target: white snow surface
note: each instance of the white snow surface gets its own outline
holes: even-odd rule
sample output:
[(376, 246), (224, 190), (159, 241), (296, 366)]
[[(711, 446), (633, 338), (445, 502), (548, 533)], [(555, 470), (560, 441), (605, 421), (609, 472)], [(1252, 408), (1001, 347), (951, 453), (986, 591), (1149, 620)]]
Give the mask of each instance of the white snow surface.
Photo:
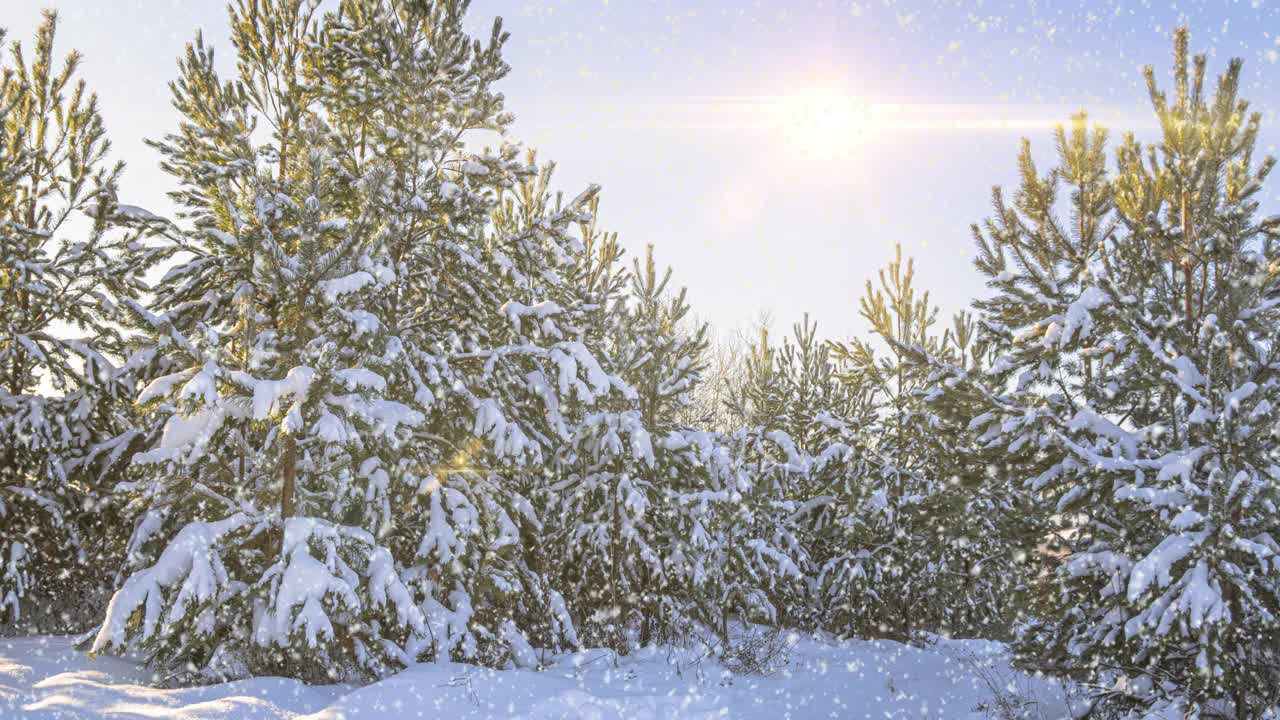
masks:
[(543, 670), (519, 669), (496, 670), (452, 663), (419, 664), (370, 686), (309, 686), (293, 680), (267, 677), (185, 689), (160, 689), (152, 673), (131, 660), (107, 656), (91, 659), (73, 648), (72, 637), (0, 638), (0, 716), (37, 719), (124, 718), (339, 720), (349, 718), (448, 718), (454, 720), (489, 718), (640, 720), (652, 718), (734, 719), (833, 718), (993, 718), (982, 705), (993, 701), (996, 687), (1036, 703), (1037, 718), (1068, 717), (1064, 688), (1051, 680), (1033, 678), (1009, 669), (1007, 648), (995, 642), (942, 640), (923, 649), (886, 641), (825, 642), (791, 635), (786, 658), (768, 675), (734, 675), (695, 651), (647, 649), (618, 659), (608, 650), (586, 650), (554, 656), (538, 653)]

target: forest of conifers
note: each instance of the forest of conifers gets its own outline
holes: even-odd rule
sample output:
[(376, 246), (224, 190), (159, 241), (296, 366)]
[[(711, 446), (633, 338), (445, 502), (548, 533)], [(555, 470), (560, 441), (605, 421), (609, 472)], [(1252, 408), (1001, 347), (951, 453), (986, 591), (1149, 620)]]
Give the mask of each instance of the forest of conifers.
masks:
[(133, 651), (188, 683), (277, 674), (318, 682), (370, 680), (431, 659), (537, 668), (539, 650), (699, 643), (748, 667), (777, 629), (921, 642), (934, 635), (1010, 641), (1021, 667), (1075, 680), (1091, 691), (1093, 712), (1117, 717), (1176, 701), (1207, 716), (1256, 717), (1280, 701), (1280, 343), (1280, 220), (1258, 212), (1272, 159), (1255, 153), (1260, 118), (1238, 94), (1239, 60), (1215, 77), (1176, 30), (1171, 83), (1146, 70), (1157, 135), (1150, 145), (1072, 117), (1058, 131), (1056, 161), (1038, 168), (1027, 143), (1017, 152), (1018, 187), (994, 191), (991, 215), (972, 226), (974, 263), (988, 284), (967, 312), (941, 319), (901, 251), (867, 282), (858, 312), (873, 331), (866, 338), (824, 339), (806, 317), (792, 330), (725, 343), (700, 321), (655, 253), (625, 258), (593, 186), (561, 195), (548, 162), (500, 136), (514, 119), (495, 86), (506, 74), (501, 23), (485, 38), (465, 35), (463, 1), (344, 0), (325, 10), (306, 0), (235, 0), (230, 7), (235, 72), (223, 77), (199, 35), (180, 59), (171, 94), (181, 122), (153, 143), (169, 176), (172, 218), (125, 204), (95, 95), (76, 78), (81, 56), (55, 49), (52, 13), (31, 43), (8, 42), (0, 82), (0, 628), (5, 634), (84, 633), (86, 653)]

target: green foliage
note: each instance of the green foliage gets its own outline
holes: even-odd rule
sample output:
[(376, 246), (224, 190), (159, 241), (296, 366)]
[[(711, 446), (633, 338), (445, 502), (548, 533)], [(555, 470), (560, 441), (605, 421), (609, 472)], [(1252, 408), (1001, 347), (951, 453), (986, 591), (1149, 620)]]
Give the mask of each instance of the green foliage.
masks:
[(140, 290), (139, 276), (125, 256), (134, 236), (112, 229), (116, 184), (123, 166), (106, 161), (110, 148), (94, 95), (76, 75), (82, 57), (73, 51), (59, 65), (54, 50), (57, 15), (46, 11), (30, 56), (16, 43), (5, 47), (8, 56), (0, 70), (0, 619), (48, 630), (80, 629), (88, 619), (111, 560), (111, 542), (87, 541), (91, 537), (113, 539), (117, 534), (102, 492), (128, 442), (109, 443), (109, 438), (127, 428), (130, 377), (119, 365), (125, 351), (118, 326), (121, 302)]
[[(1159, 91), (1151, 67), (1145, 72), (1162, 137), (1145, 148), (1128, 134), (1116, 150), (1116, 171), (1107, 173), (1104, 131), (1088, 131), (1083, 114), (1058, 133), (1059, 163), (1041, 178), (1024, 143), (1021, 187), (1011, 209), (996, 192), (996, 217), (979, 230), (979, 269), (989, 277), (994, 295), (979, 302), (984, 336), (996, 357), (984, 377), (954, 368), (943, 372), (944, 383), (980, 409), (970, 425), (984, 451), (1005, 456), (997, 467), (1011, 496), (1024, 495), (1036, 509), (1025, 547), (1056, 568), (1037, 576), (1020, 650), (1031, 666), (1076, 676), (1096, 686), (1095, 710), (1111, 714), (1182, 701), (1201, 709), (1229, 704), (1237, 717), (1251, 717), (1273, 704), (1275, 611), (1280, 590), (1270, 558), (1274, 557), (1273, 393), (1275, 222), (1255, 219), (1259, 192), (1274, 160), (1252, 161), (1260, 117), (1237, 97), (1241, 63), (1232, 60), (1211, 97), (1204, 92), (1205, 57), (1188, 58), (1186, 29), (1175, 32), (1174, 96)], [(1057, 187), (1070, 186), (1070, 224), (1057, 220)]]
[(826, 423), (835, 432), (816, 460), (810, 497), (819, 497), (812, 526), (817, 593), (829, 628), (846, 635), (912, 638), (920, 630), (953, 634), (998, 634), (1010, 609), (1005, 599), (1016, 582), (1006, 537), (997, 523), (999, 500), (991, 493), (985, 471), (966, 445), (963, 422), (934, 402), (935, 379), (929, 360), (959, 361), (976, 366), (984, 354), (975, 344), (973, 322), (965, 315), (956, 316), (953, 327), (938, 335), (934, 329), (937, 311), (915, 283), (913, 260), (903, 261), (900, 246), (888, 266), (879, 273), (879, 285), (868, 282), (860, 308), (882, 350), (865, 338), (831, 346), (849, 408), (838, 423)]
[[(1161, 138), (1145, 147), (1128, 134), (1109, 156), (1106, 133), (1081, 113), (1056, 131), (1057, 162), (1042, 172), (1024, 141), (1017, 157), (1020, 185), (1009, 201), (997, 187), (992, 217), (972, 229), (990, 293), (943, 327), (902, 248), (867, 286), (858, 310), (871, 335), (844, 343), (825, 342), (807, 316), (778, 344), (766, 330), (739, 356), (715, 357), (708, 331), (649, 250), (628, 268), (616, 236), (600, 229), (596, 187), (567, 200), (552, 187), (553, 167), (509, 144), (473, 153), (469, 137), (511, 125), (495, 83), (507, 74), (500, 22), (485, 41), (462, 31), (467, 2), (400, 0), (236, 0), (229, 9), (236, 72), (224, 80), (199, 35), (184, 53), (172, 91), (179, 128), (156, 142), (181, 212), (174, 222), (115, 201), (118, 178), (93, 95), (74, 79), (80, 56), (54, 62), (54, 15), (47, 15), (30, 58), (14, 45), (0, 75), (0, 610), (11, 622), (54, 593), (84, 597), (124, 560), (94, 651), (136, 647), (198, 679), (280, 673), (316, 680), (378, 676), (429, 658), (537, 667), (536, 651), (605, 644), (621, 650), (704, 635), (723, 653), (737, 621), (823, 629), (842, 635), (917, 640), (926, 632), (1004, 638), (1016, 631), (1020, 662), (1093, 686), (1098, 713), (1119, 715), (1162, 707), (1227, 708), (1249, 718), (1276, 704), (1280, 550), (1276, 537), (1280, 316), (1280, 221), (1256, 217), (1273, 159), (1254, 159), (1260, 119), (1239, 96), (1239, 60), (1206, 93), (1206, 58), (1188, 56), (1186, 30), (1175, 33), (1174, 92), (1167, 96), (1145, 72)], [(52, 603), (64, 626), (78, 623), (74, 608)], [(698, 396), (710, 366), (717, 388)]]
[[(579, 250), (567, 229), (584, 220), (594, 189), (565, 204), (550, 201), (547, 172), (520, 161), (514, 146), (475, 154), (464, 149), (464, 136), (478, 130), (500, 130), (510, 121), (491, 85), (507, 71), (499, 53), (505, 37), (497, 23), (487, 44), (469, 39), (461, 27), (466, 4), (349, 0), (323, 15), (312, 2), (246, 0), (230, 7), (237, 76), (222, 82), (199, 38), (188, 48), (172, 91), (182, 119), (179, 130), (156, 143), (178, 185), (184, 225), (149, 217), (139, 221), (161, 251), (149, 259), (171, 264), (146, 305), (132, 308), (143, 339), (134, 357), (153, 379), (141, 396), (150, 448), (134, 458), (134, 479), (118, 486), (136, 520), (129, 577), (121, 583), (94, 646), (98, 651), (140, 641), (161, 665), (189, 664), (203, 677), (281, 672), (309, 678), (380, 675), (418, 659), (448, 657), (501, 664), (534, 638), (542, 647), (572, 641), (572, 626), (537, 559), (520, 551), (543, 528), (530, 501), (545, 480), (540, 469), (567, 434), (560, 403), (606, 391), (575, 328), (561, 322), (562, 274)], [(126, 622), (140, 606), (146, 611), (141, 627)]]

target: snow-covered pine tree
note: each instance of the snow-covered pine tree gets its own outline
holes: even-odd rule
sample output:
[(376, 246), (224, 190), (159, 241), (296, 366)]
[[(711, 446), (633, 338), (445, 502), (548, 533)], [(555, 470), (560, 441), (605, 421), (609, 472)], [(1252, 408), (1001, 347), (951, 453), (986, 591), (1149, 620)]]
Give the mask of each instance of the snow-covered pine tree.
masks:
[(791, 337), (784, 337), (775, 359), (776, 382), (783, 395), (783, 406), (780, 418), (781, 429), (789, 435), (799, 451), (812, 456), (820, 454), (830, 441), (831, 431), (838, 430), (845, 419), (853, 420), (858, 413), (857, 398), (849, 393), (849, 386), (840, 380), (836, 364), (831, 354), (831, 345), (818, 337), (816, 324), (805, 314), (801, 322), (793, 325)]
[(616, 232), (603, 231), (599, 225), (599, 194), (591, 199), (588, 217), (578, 225), (578, 235), (583, 247), (565, 274), (566, 287), (571, 296), (567, 301), (573, 306), (569, 312), (585, 343), (595, 351), (602, 367), (612, 370), (618, 367), (618, 360), (613, 359), (625, 351), (627, 335), (620, 326), (626, 316), (626, 303), (632, 277), (622, 262), (625, 252), (618, 242)]
[(911, 350), (912, 361), (931, 369), (921, 396), (930, 415), (929, 456), (941, 479), (931, 509), (937, 542), (933, 550), (940, 576), (930, 601), (931, 611), (927, 619), (934, 631), (950, 635), (991, 638), (1008, 637), (1025, 608), (1028, 583), (1039, 568), (1026, 548), (1037, 544), (1043, 527), (1027, 495), (993, 472), (993, 453), (976, 442), (976, 435), (969, 430), (969, 422), (983, 407), (980, 399), (965, 391), (964, 385), (949, 380), (956, 374), (982, 376), (991, 363), (991, 348), (978, 339), (978, 321), (967, 310), (954, 315), (933, 356), (923, 346)]
[[(677, 638), (694, 626), (714, 632), (721, 652), (730, 652), (736, 640), (732, 623), (781, 623), (784, 619), (782, 603), (800, 595), (804, 551), (793, 529), (791, 509), (770, 480), (777, 470), (769, 460), (747, 460), (746, 448), (784, 448), (788, 461), (782, 473), (797, 472), (802, 464), (785, 432), (771, 433), (762, 427), (726, 435), (682, 423), (704, 369), (707, 344), (705, 324), (691, 320), (684, 290), (669, 292), (670, 269), (659, 277), (650, 248), (643, 265), (637, 261), (633, 267), (627, 369), (622, 374), (638, 392), (638, 409), (654, 440), (655, 461), (639, 476), (658, 491), (659, 504), (650, 510), (658, 541), (650, 545), (659, 553), (663, 566), (662, 583), (647, 592), (650, 630), (641, 626), (640, 641)], [(755, 365), (772, 364), (773, 354), (767, 348)], [(751, 385), (765, 395), (763, 380)], [(761, 395), (765, 403), (779, 398)]]
[(636, 260), (631, 275), (632, 318), (645, 332), (637, 334), (631, 352), (635, 359), (625, 376), (636, 390), (642, 418), (651, 427), (674, 420), (679, 408), (686, 404), (692, 388), (699, 380), (702, 367), (702, 354), (707, 345), (707, 325), (690, 319), (685, 287), (673, 292), (668, 289), (672, 272), (669, 267), (659, 276), (653, 254), (653, 245), (648, 245), (643, 264)]
[(553, 587), (546, 527), (535, 506), (547, 489), (560, 452), (576, 428), (575, 411), (629, 391), (625, 384), (602, 368), (588, 342), (594, 342), (585, 311), (567, 280), (585, 249), (571, 228), (589, 221), (595, 189), (567, 202), (549, 190), (550, 166), (538, 170), (531, 165), (516, 165), (508, 191), (485, 185), (497, 180), (488, 173), (468, 178), (464, 185), (467, 201), (499, 200), (481, 237), (439, 235), (443, 241), (424, 250), (413, 262), (435, 293), (421, 291), (419, 308), (430, 309), (431, 324), (410, 335), (406, 347), (425, 364), (423, 377), (436, 377), (434, 408), (415, 448), (427, 458), (443, 456), (428, 468), (419, 502), (428, 513), (418, 534), (414, 575), (430, 598), (434, 643), (459, 657), (498, 663), (509, 656), (519, 664), (529, 663), (526, 640), (549, 648), (577, 645), (577, 633), (563, 596)]
[(836, 437), (834, 446), (823, 453), (816, 469), (830, 504), (823, 508), (827, 538), (819, 535), (818, 546), (825, 549), (817, 583), (832, 629), (843, 634), (911, 638), (917, 630), (955, 632), (948, 608), (969, 603), (975, 577), (982, 572), (993, 577), (996, 568), (985, 568), (975, 539), (988, 536), (985, 518), (969, 516), (973, 484), (960, 481), (963, 469), (949, 465), (957, 460), (957, 438), (944, 433), (948, 428), (926, 402), (932, 381), (928, 365), (917, 357), (955, 356), (957, 339), (948, 331), (939, 336), (933, 329), (937, 311), (915, 284), (913, 260), (904, 261), (899, 246), (894, 258), (880, 274), (878, 287), (868, 280), (860, 311), (886, 349), (880, 352), (866, 339), (833, 347), (849, 392), (868, 407), (852, 425), (857, 431), (850, 437)]
[[(1026, 482), (1041, 495), (1045, 514), (1056, 518), (1065, 556), (1058, 573), (1045, 579), (1044, 604), (1022, 643), (1034, 665), (1077, 674), (1097, 687), (1096, 709), (1117, 714), (1169, 701), (1195, 709), (1230, 707), (1235, 717), (1253, 717), (1276, 702), (1276, 610), (1278, 606), (1274, 410), (1280, 385), (1276, 380), (1277, 222), (1256, 219), (1260, 189), (1274, 161), (1253, 162), (1260, 117), (1238, 95), (1241, 62), (1232, 61), (1211, 95), (1205, 92), (1205, 57), (1188, 58), (1186, 28), (1175, 32), (1174, 96), (1159, 92), (1151, 68), (1145, 72), (1161, 133), (1158, 143), (1144, 147), (1128, 135), (1117, 150), (1117, 174), (1106, 177), (1101, 130), (1088, 137), (1080, 119), (1070, 135), (1059, 132), (1060, 165), (1041, 179), (1023, 149), (1023, 188), (1013, 209), (997, 202), (998, 217), (980, 238), (979, 268), (990, 277), (995, 295), (981, 304), (984, 325), (999, 348), (984, 413), (973, 420), (985, 443), (1010, 448), (1009, 481)], [(1072, 225), (1056, 220), (1054, 192), (1059, 181), (1072, 187)]]
[[(783, 367), (783, 359), (794, 362), (796, 355), (785, 340), (781, 349), (770, 342), (768, 326), (762, 324), (759, 329), (758, 340), (752, 344), (745, 358), (742, 382), (734, 388), (727, 399), (730, 413), (739, 429), (737, 441), (743, 461), (756, 464), (756, 478), (766, 481), (775, 497), (782, 498), (791, 495), (794, 483), (806, 473), (806, 458), (787, 430), (800, 428), (808, 432), (812, 411), (792, 398), (797, 395), (794, 378), (801, 371), (792, 364)], [(803, 335), (804, 327), (796, 325), (796, 336)]]
[(830, 513), (821, 511), (831, 503), (824, 472), (832, 459), (852, 464), (857, 453), (856, 428), (863, 419), (858, 413), (866, 408), (838, 377), (828, 343), (818, 338), (817, 327), (806, 315), (776, 349), (771, 347), (764, 331), (747, 360), (746, 383), (734, 398), (733, 411), (747, 422), (743, 432), (735, 434), (743, 471), (763, 485), (756, 493), (767, 501), (761, 521), (774, 524), (779, 537), (791, 546), (788, 553), (796, 564), (797, 575), (777, 585), (773, 598), (785, 623), (815, 628), (825, 612), (814, 594), (813, 569), (822, 567), (828, 548)]
[[(732, 609), (745, 620), (811, 625), (812, 614), (808, 599), (808, 548), (802, 539), (809, 507), (802, 502), (810, 474), (811, 456), (793, 440), (788, 428), (811, 433), (810, 420), (824, 415), (823, 407), (806, 407), (800, 399), (800, 375), (808, 373), (809, 400), (818, 400), (822, 393), (815, 388), (822, 382), (824, 354), (816, 347), (798, 350), (785, 339), (780, 350), (770, 344), (768, 330), (762, 324), (758, 341), (747, 356), (743, 381), (728, 394), (729, 412), (740, 428), (718, 438), (732, 462), (715, 465), (713, 505), (716, 521), (715, 568), (719, 598), (739, 597), (739, 604)], [(807, 323), (794, 326), (796, 343), (816, 342), (816, 327)], [(799, 359), (804, 358), (808, 364), (800, 366)]]
[(913, 394), (920, 380), (905, 360), (905, 347), (931, 341), (929, 330), (938, 311), (928, 304), (928, 293), (916, 296), (913, 262), (903, 265), (899, 246), (895, 260), (879, 273), (881, 288), (867, 281), (867, 291), (861, 300), (861, 314), (888, 346), (886, 355), (879, 358), (870, 342), (832, 343), (831, 350), (851, 397), (858, 398), (856, 418), (841, 418), (810, 470), (809, 514), (814, 516), (807, 540), (815, 558), (814, 595), (825, 625), (835, 633), (864, 637), (908, 637), (920, 611), (906, 586), (914, 576), (913, 560), (919, 544), (906, 522), (920, 500), (920, 487), (925, 481), (924, 458), (915, 450), (924, 440)]
[[(113, 597), (93, 650), (119, 647), (135, 636), (158, 663), (184, 665), (199, 676), (278, 672), (314, 678), (337, 677), (354, 669), (377, 674), (402, 657), (394, 641), (423, 628), (423, 616), (398, 575), (389, 550), (374, 537), (390, 519), (383, 456), (405, 441), (407, 428), (422, 421), (422, 412), (391, 399), (386, 388), (396, 378), (397, 348), (366, 308), (395, 275), (380, 252), (382, 220), (370, 198), (382, 195), (388, 178), (375, 172), (354, 179), (336, 171), (342, 148), (316, 107), (324, 90), (302, 79), (315, 8), (299, 2), (264, 3), (247, 0), (230, 9), (240, 82), (219, 82), (211, 53), (197, 41), (182, 60), (173, 98), (183, 117), (181, 130), (156, 144), (182, 189), (174, 193), (188, 225), (149, 222), (168, 251), (169, 266), (148, 307), (133, 308), (149, 340), (138, 361), (163, 370), (136, 398), (159, 438), (133, 461), (138, 477), (121, 487), (140, 517), (129, 548), (136, 568)], [(266, 145), (259, 145), (253, 130), (260, 121), (274, 129)]]
[(781, 387), (776, 381), (776, 348), (770, 344), (768, 325), (762, 322), (758, 329), (758, 338), (752, 343), (744, 359), (743, 380), (726, 401), (736, 423), (743, 427), (749, 427), (769, 425), (777, 426), (781, 424), (786, 405), (786, 399)]
[(832, 352), (849, 392), (862, 398), (865, 410), (852, 435), (837, 438), (835, 449), (823, 451), (818, 469), (827, 505), (820, 512), (833, 517), (824, 519), (816, 544), (824, 548), (815, 586), (830, 630), (844, 635), (909, 637), (921, 617), (911, 583), (932, 583), (921, 574), (917, 555), (922, 548), (916, 522), (934, 470), (922, 450), (927, 440), (926, 419), (914, 394), (922, 385), (922, 377), (907, 360), (909, 347), (937, 342), (931, 331), (937, 312), (915, 286), (913, 260), (903, 263), (900, 245), (892, 262), (880, 272), (878, 288), (868, 279), (859, 312), (888, 348), (878, 355), (870, 341), (858, 339), (846, 344), (833, 344)]
[[(969, 460), (959, 459), (958, 468), (973, 467), (967, 478), (984, 469), (987, 478), (977, 484), (999, 520), (994, 534), (1015, 554), (1010, 574), (1030, 578), (1062, 554), (1061, 533), (1074, 523), (1053, 500), (1060, 496), (1100, 514), (1110, 511), (1107, 492), (1100, 486), (1078, 488), (1074, 478), (1062, 472), (1063, 455), (1045, 450), (1055, 443), (1056, 418), (1072, 418), (1077, 396), (1099, 401), (1108, 394), (1095, 370), (1099, 357), (1110, 351), (1108, 344), (1064, 344), (1057, 341), (1069, 316), (1078, 324), (1089, 299), (1086, 282), (1089, 266), (1099, 260), (1101, 243), (1116, 233), (1112, 186), (1106, 170), (1105, 131), (1089, 127), (1085, 113), (1074, 116), (1069, 129), (1060, 127), (1055, 133), (1059, 162), (1042, 177), (1032, 158), (1029, 143), (1024, 140), (1017, 158), (1021, 184), (1010, 206), (999, 187), (992, 192), (996, 216), (972, 228), (979, 252), (974, 265), (987, 277), (994, 294), (976, 301), (979, 343), (987, 356), (982, 364), (922, 355), (919, 360), (934, 367), (929, 392), (930, 406), (944, 422), (966, 427), (966, 432), (954, 438), (955, 447), (964, 448)], [(1006, 621), (1021, 622), (1019, 616), (1051, 617), (1062, 610), (1056, 604), (1057, 590), (1050, 583), (1034, 582), (1026, 596), (1007, 611)], [(1066, 222), (1059, 215), (1059, 189), (1068, 188)], [(1124, 347), (1129, 340), (1119, 336), (1115, 338)]]
[(580, 247), (567, 231), (585, 212), (591, 192), (546, 213), (541, 193), (527, 188), (538, 175), (510, 146), (485, 155), (465, 152), (464, 137), (477, 130), (500, 130), (510, 121), (491, 85), (506, 72), (499, 24), (487, 44), (471, 40), (461, 29), (466, 3), (347, 0), (327, 14), (300, 0), (242, 0), (231, 8), (238, 80), (221, 82), (200, 39), (187, 51), (173, 95), (184, 120), (179, 131), (157, 144), (181, 187), (175, 194), (187, 223), (149, 222), (174, 259), (150, 306), (134, 308), (151, 341), (135, 357), (157, 377), (137, 401), (147, 407), (153, 448), (135, 460), (139, 478), (123, 486), (139, 516), (132, 547), (136, 568), (115, 596), (95, 645), (99, 650), (141, 640), (158, 662), (185, 662), (199, 674), (287, 673), (307, 677), (381, 673), (415, 659), (437, 657), (534, 664), (526, 634), (538, 632), (545, 646), (573, 640), (569, 615), (521, 550), (541, 528), (529, 500), (553, 443), (567, 433), (557, 408), (568, 392), (606, 392), (610, 384), (580, 340), (558, 325), (561, 272)]
[[(619, 482), (631, 483), (629, 472), (637, 465), (647, 461), (653, 447), (647, 432), (636, 420), (637, 393), (618, 376), (627, 359), (627, 296), (631, 276), (621, 261), (624, 253), (615, 235), (599, 227), (599, 197), (592, 199), (590, 217), (579, 224), (578, 233), (584, 249), (565, 272), (567, 295), (563, 300), (567, 313), (587, 343), (596, 351), (601, 368), (616, 385), (617, 391), (601, 398), (569, 397), (562, 410), (569, 427), (569, 439), (557, 447), (552, 479), (539, 498), (538, 507), (547, 515), (545, 561), (554, 575), (554, 584), (571, 598), (579, 639), (588, 646), (599, 645), (626, 652), (633, 641), (629, 604), (635, 561), (623, 563), (623, 557), (633, 558), (649, 539), (646, 525), (632, 523), (636, 502), (616, 502)], [(639, 561), (661, 566), (653, 552), (642, 553)]]
[(388, 392), (426, 415), (398, 451), (382, 460), (393, 517), (382, 535), (426, 619), (426, 633), (417, 633), (405, 647), (407, 657), (502, 661), (512, 646), (524, 651), (524, 639), (513, 623), (523, 604), (541, 597), (519, 551), (524, 520), (535, 522), (517, 480), (498, 473), (503, 464), (538, 460), (537, 434), (512, 414), (523, 407), (535, 412), (521, 366), (544, 349), (521, 346), (521, 309), (532, 307), (530, 277), (536, 280), (561, 228), (573, 215), (548, 222), (539, 234), (515, 225), (490, 233), (500, 199), (534, 172), (505, 147), (496, 154), (464, 152), (465, 138), (483, 130), (501, 131), (510, 120), (492, 86), (508, 70), (500, 55), (505, 36), (497, 24), (487, 45), (468, 38), (461, 27), (467, 3), (413, 3), (376, 1), (343, 2), (318, 33), (328, 51), (317, 57), (315, 72), (326, 91), (335, 133), (342, 139), (342, 173), (353, 178), (384, 175), (388, 185), (368, 201), (383, 220), (381, 250), (395, 277), (367, 308), (379, 327), (394, 338), (401, 370)]
[(134, 236), (112, 227), (111, 216), (131, 209), (117, 207), (113, 196), (122, 165), (107, 162), (109, 146), (95, 96), (76, 75), (82, 57), (73, 51), (60, 64), (53, 50), (57, 15), (46, 11), (30, 55), (0, 39), (7, 56), (0, 68), (0, 622), (53, 631), (80, 630), (92, 617), (121, 539), (103, 498), (125, 446), (104, 444), (126, 427), (132, 391), (127, 374), (117, 366), (124, 352), (118, 327), (120, 302), (139, 291), (138, 275), (122, 253)]
[(745, 430), (727, 434), (692, 431), (669, 435), (666, 444), (669, 448), (682, 441), (696, 451), (694, 467), (702, 471), (693, 475), (704, 486), (684, 490), (677, 499), (694, 542), (690, 549), (696, 559), (689, 601), (700, 623), (717, 634), (722, 652), (734, 653), (739, 637), (733, 633), (734, 624), (756, 623), (777, 627), (792, 626), (807, 619), (806, 590), (808, 555), (799, 530), (797, 505), (779, 493), (778, 475), (801, 476), (801, 465), (790, 461), (780, 468), (757, 451), (778, 452), (778, 447), (791, 448), (784, 433), (775, 433), (764, 439), (757, 433)]
[(703, 324), (690, 325), (684, 291), (669, 292), (670, 270), (659, 275), (650, 246), (642, 265), (638, 260), (629, 274), (618, 272), (614, 264), (620, 255), (610, 236), (600, 241), (594, 228), (585, 228), (587, 246), (599, 246), (602, 255), (582, 272), (595, 327), (600, 327), (606, 339), (605, 367), (622, 391), (609, 402), (583, 409), (561, 463), (560, 478), (553, 487), (564, 550), (561, 569), (576, 600), (585, 634), (621, 649), (676, 637), (689, 629), (691, 596), (705, 533), (691, 529), (686, 507), (676, 500), (680, 493), (706, 486), (696, 448), (687, 439), (678, 418), (700, 373), (706, 330)]
[(923, 447), (927, 438), (923, 425), (929, 419), (921, 410), (917, 392), (927, 384), (923, 372), (910, 359), (910, 348), (938, 346), (938, 339), (932, 328), (936, 322), (937, 308), (930, 305), (928, 291), (919, 292), (914, 281), (914, 259), (908, 258), (904, 266), (901, 245), (896, 245), (894, 259), (878, 273), (879, 287), (868, 278), (859, 313), (870, 324), (872, 334), (888, 347), (879, 355), (870, 341), (858, 339), (846, 345), (835, 344), (835, 358), (842, 366), (843, 376), (854, 388), (879, 395), (878, 407), (882, 410), (884, 429), (875, 451), (884, 461), (882, 490), (887, 500), (914, 495), (916, 481), (935, 470), (929, 466)]

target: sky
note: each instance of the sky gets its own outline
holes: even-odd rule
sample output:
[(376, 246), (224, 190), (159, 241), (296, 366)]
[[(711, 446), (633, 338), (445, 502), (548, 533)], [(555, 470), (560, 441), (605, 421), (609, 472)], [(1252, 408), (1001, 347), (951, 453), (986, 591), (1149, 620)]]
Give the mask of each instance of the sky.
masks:
[[(1082, 107), (1111, 130), (1113, 142), (1129, 129), (1149, 140), (1154, 129), (1140, 66), (1153, 63), (1164, 86), (1170, 85), (1171, 30), (1188, 23), (1193, 51), (1207, 53), (1215, 76), (1232, 56), (1245, 59), (1242, 94), (1265, 116), (1261, 147), (1275, 153), (1280, 80), (1280, 2), (1260, 0), (1193, 2), (1069, 2), (1065, 0), (895, 2), (890, 0), (775, 2), (760, 0), (473, 0), (467, 26), (483, 37), (499, 15), (511, 37), (504, 54), (512, 69), (500, 86), (516, 119), (509, 136), (557, 163), (556, 183), (571, 195), (593, 182), (602, 185), (601, 224), (614, 231), (633, 257), (652, 243), (658, 262), (674, 266), (674, 283), (687, 286), (694, 312), (723, 332), (748, 329), (766, 312), (779, 332), (809, 312), (824, 336), (839, 340), (866, 331), (856, 309), (866, 281), (892, 257), (895, 242), (916, 259), (917, 277), (945, 314), (961, 309), (985, 290), (972, 264), (970, 224), (989, 215), (992, 185), (1012, 185), (1019, 137), (1030, 138), (1037, 158), (1046, 165), (1053, 157), (1052, 127)], [(120, 200), (163, 213), (170, 184), (145, 141), (177, 128), (167, 89), (184, 46), (200, 29), (228, 72), (232, 63), (224, 3), (214, 0), (4, 0), (0, 23), (28, 46), (43, 7), (60, 11), (59, 49), (84, 52), (83, 76), (97, 94), (117, 156), (127, 161)], [(1272, 190), (1262, 210), (1274, 212), (1280, 196)]]

